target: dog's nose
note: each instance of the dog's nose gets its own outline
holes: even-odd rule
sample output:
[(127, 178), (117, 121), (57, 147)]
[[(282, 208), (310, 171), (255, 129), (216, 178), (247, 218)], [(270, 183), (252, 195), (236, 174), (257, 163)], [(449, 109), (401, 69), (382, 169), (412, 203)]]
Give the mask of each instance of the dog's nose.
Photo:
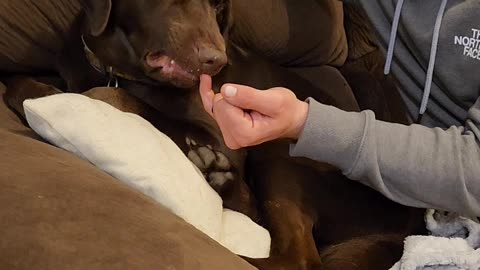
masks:
[(209, 47), (205, 47), (207, 48), (203, 48), (199, 49), (199, 60), (201, 64), (202, 68), (202, 72), (210, 75), (214, 75), (220, 71), (227, 63), (227, 57), (226, 53), (217, 49)]

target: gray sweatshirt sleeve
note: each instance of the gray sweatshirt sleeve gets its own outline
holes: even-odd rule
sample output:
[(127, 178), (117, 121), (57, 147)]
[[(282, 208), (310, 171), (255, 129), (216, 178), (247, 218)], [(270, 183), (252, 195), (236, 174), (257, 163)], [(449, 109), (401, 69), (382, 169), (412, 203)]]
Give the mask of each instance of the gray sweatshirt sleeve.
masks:
[(375, 189), (391, 199), (405, 205), (416, 207), (453, 211), (468, 216), (480, 216), (480, 148), (479, 144), (480, 132), (480, 98), (469, 111), (469, 118), (464, 127), (452, 127), (447, 130), (416, 125), (406, 126), (376, 120), (372, 111), (354, 112), (345, 112), (334, 107), (321, 104), (309, 98), (309, 113), (305, 126), (297, 143), (291, 147), (290, 155), (306, 157), (334, 165), (341, 169), (348, 178), (359, 181)]

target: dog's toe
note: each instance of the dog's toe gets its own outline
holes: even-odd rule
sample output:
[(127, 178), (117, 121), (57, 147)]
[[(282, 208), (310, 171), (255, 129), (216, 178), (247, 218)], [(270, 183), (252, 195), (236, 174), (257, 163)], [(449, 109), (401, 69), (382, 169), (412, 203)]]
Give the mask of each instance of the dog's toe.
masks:
[(211, 145), (201, 146), (194, 140), (188, 137), (186, 137), (185, 141), (190, 149), (187, 153), (187, 157), (200, 169), (204, 172), (213, 171), (228, 171), (231, 169), (231, 165), (229, 159), (222, 153), (214, 150)]
[(210, 149), (206, 147), (199, 147), (198, 150), (198, 154), (201, 158), (203, 161), (203, 162), (207, 168), (213, 165), (211, 164), (216, 160), (216, 156), (212, 149)]
[(230, 172), (213, 172), (208, 175), (208, 181), (211, 186), (215, 188), (219, 188), (224, 186), (227, 182), (233, 180), (234, 178), (232, 173)]
[(231, 165), (229, 160), (228, 159), (224, 154), (220, 152), (216, 152), (215, 155), (216, 155), (215, 162), (215, 167), (221, 170), (227, 171), (231, 169)]

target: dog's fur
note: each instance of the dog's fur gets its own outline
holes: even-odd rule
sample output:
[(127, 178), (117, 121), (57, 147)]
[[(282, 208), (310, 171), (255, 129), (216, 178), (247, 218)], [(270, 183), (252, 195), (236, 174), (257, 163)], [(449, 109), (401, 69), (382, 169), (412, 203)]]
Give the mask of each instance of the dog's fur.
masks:
[[(183, 78), (168, 78), (159, 70), (147, 65), (145, 59), (152, 51), (166, 53), (183, 65), (196, 71), (194, 75), (205, 72), (215, 75), (215, 89), (224, 82), (244, 83), (262, 89), (280, 85), (294, 90), (300, 99), (312, 97), (321, 102), (352, 111), (358, 110), (357, 102), (343, 91), (333, 92), (314, 85), (300, 76), (270, 62), (230, 41), (227, 36), (232, 17), (231, 2), (227, 0), (174, 1), (170, 0), (146, 1), (116, 0), (113, 6), (110, 0), (84, 0), (83, 5), (86, 17), (71, 30), (59, 62), (58, 71), (67, 83), (69, 91), (82, 92), (88, 96), (102, 100), (122, 110), (139, 114), (173, 139), (186, 154), (195, 153), (199, 146), (210, 145), (215, 153), (223, 153), (231, 163), (228, 169), (212, 165), (201, 169), (209, 179), (213, 174), (230, 173), (226, 183), (219, 184), (212, 180), (213, 186), (222, 197), (226, 207), (245, 213), (268, 228), (272, 236), (272, 251), (270, 259), (248, 261), (262, 269), (387, 269), (400, 257), (403, 237), (418, 232), (423, 225), (422, 211), (402, 206), (392, 202), (367, 187), (347, 179), (336, 169), (329, 165), (301, 158), (291, 158), (288, 154), (289, 141), (280, 140), (233, 152), (225, 146), (218, 128), (212, 119), (204, 112), (196, 88), (196, 81)], [(34, 98), (62, 92), (56, 88), (28, 78), (17, 78), (9, 81), (7, 96), (10, 105), (19, 113), (23, 113), (22, 101), (28, 98)], [(92, 68), (85, 57), (80, 37), (83, 32), (90, 47), (103, 62), (133, 76), (136, 80), (120, 80), (120, 89), (92, 87), (104, 86), (109, 79)], [(197, 61), (198, 55), (190, 46), (198, 49), (198, 44), (227, 52), (230, 64), (217, 75), (215, 70), (207, 70)], [(329, 73), (326, 85), (344, 81), (343, 77), (338, 73)], [(196, 141), (194, 146), (186, 141), (187, 137)]]

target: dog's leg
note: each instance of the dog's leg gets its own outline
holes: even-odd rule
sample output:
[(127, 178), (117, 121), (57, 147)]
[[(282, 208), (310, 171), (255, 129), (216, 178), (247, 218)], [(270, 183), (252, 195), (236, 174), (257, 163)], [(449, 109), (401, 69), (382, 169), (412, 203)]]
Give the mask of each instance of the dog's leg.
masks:
[(403, 243), (404, 237), (399, 235), (368, 235), (362, 237), (356, 238), (327, 248), (321, 252), (322, 263), (320, 269), (323, 270), (336, 270), (340, 269), (345, 270), (383, 270), (388, 269), (394, 265), (399, 260), (400, 260), (403, 249)]
[(306, 203), (305, 192), (302, 187), (305, 186), (304, 179), (309, 179), (316, 174), (313, 170), (308, 170), (291, 162), (289, 158), (278, 155), (269, 156), (269, 148), (265, 148), (260, 152), (252, 152), (248, 159), (247, 166), (250, 174), (253, 178), (255, 194), (260, 202), (262, 214), (266, 228), (270, 231), (272, 238), (272, 248), (270, 258), (257, 260), (246, 259), (260, 269), (272, 269), (299, 270), (316, 269), (320, 262), (320, 258), (313, 233), (316, 216), (315, 209)]
[(121, 88), (105, 87), (96, 87), (82, 93), (84, 95), (93, 99), (99, 100), (104, 102), (124, 112), (134, 113), (143, 117), (150, 121), (154, 113), (153, 110), (140, 100), (129, 94), (127, 90)]
[(299, 205), (290, 201), (268, 201), (264, 203), (265, 218), (269, 221), (268, 227), (272, 236), (272, 248), (271, 257), (267, 259), (246, 259), (252, 264), (262, 270), (279, 270), (283, 269), (288, 270), (304, 270), (317, 269), (320, 264), (320, 257), (318, 253), (312, 233), (313, 227), (313, 222), (310, 214), (306, 213)]
[[(64, 93), (54, 86), (42, 83), (32, 78), (26, 77), (15, 77), (6, 81), (7, 89), (5, 96), (8, 105), (19, 114), (25, 118), (25, 114), (23, 108), (23, 102), (27, 99), (32, 99), (39, 98), (61, 93)], [(119, 88), (97, 87), (83, 93), (83, 94), (91, 98), (103, 101), (123, 111), (134, 113), (144, 116), (148, 110), (144, 104), (129, 94), (126, 90)]]
[(37, 81), (32, 78), (26, 77), (15, 77), (6, 81), (7, 89), (5, 96), (7, 104), (17, 113), (25, 119), (25, 114), (23, 106), (23, 102), (27, 99), (39, 98), (60, 93), (63, 93), (60, 90), (50, 85), (44, 84)]

